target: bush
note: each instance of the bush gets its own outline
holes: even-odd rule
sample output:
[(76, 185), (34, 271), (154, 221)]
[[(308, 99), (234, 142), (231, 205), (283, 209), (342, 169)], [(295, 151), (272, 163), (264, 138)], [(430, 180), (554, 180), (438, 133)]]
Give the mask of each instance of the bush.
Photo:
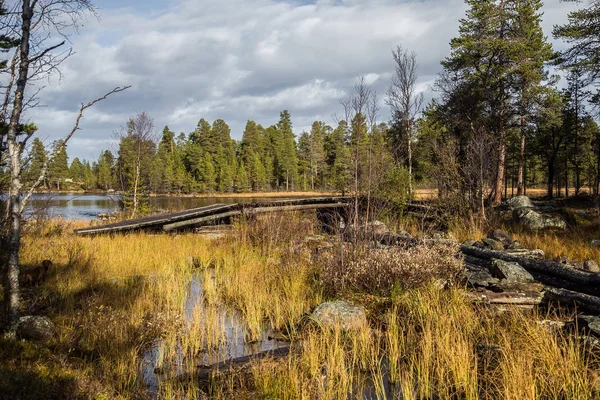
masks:
[(347, 290), (360, 291), (389, 296), (394, 288), (403, 290), (421, 287), (434, 280), (439, 280), (452, 284), (461, 279), (463, 270), (463, 262), (457, 254), (457, 247), (449, 245), (425, 245), (414, 247), (408, 249), (392, 248), (381, 249), (349, 246), (341, 244), (339, 248), (323, 255), (318, 259), (322, 266), (322, 272), (321, 279), (327, 292), (334, 295)]

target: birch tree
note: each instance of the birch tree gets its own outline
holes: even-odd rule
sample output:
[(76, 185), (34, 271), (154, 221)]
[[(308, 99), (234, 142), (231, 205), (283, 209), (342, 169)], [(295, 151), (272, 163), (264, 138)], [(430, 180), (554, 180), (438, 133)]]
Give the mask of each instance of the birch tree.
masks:
[(424, 97), (422, 93), (418, 93), (416, 87), (418, 76), (417, 72), (418, 66), (416, 53), (402, 48), (398, 46), (392, 53), (395, 64), (394, 74), (392, 76), (390, 86), (388, 90), (386, 102), (391, 108), (392, 114), (392, 118), (399, 123), (405, 136), (407, 153), (407, 165), (409, 178), (408, 185), (409, 194), (412, 194), (412, 143), (414, 139), (414, 130), (413, 128), (416, 116), (421, 112)]
[(59, 66), (71, 53), (71, 49), (64, 49), (68, 33), (79, 26), (79, 23), (86, 13), (94, 13), (94, 8), (89, 0), (22, 0), (14, 3), (12, 9), (2, 15), (0, 26), (1, 34), (6, 37), (13, 37), (18, 45), (8, 67), (9, 79), (5, 87), (4, 102), (0, 111), (0, 120), (5, 128), (4, 138), (8, 160), (8, 169), (10, 173), (8, 193), (8, 217), (4, 224), (8, 251), (5, 288), (6, 316), (9, 328), (9, 335), (13, 333), (20, 316), (19, 261), (22, 215), (27, 202), (35, 190), (46, 178), (49, 164), (64, 147), (79, 128), (85, 110), (112, 94), (127, 89), (118, 87), (101, 97), (81, 106), (72, 130), (65, 135), (61, 146), (57, 146), (47, 159), (38, 178), (29, 188), (25, 188), (21, 180), (24, 154), (29, 141), (37, 131), (35, 124), (22, 124), (22, 113), (28, 108), (36, 105), (39, 89), (30, 84), (39, 79), (45, 78), (57, 71)]

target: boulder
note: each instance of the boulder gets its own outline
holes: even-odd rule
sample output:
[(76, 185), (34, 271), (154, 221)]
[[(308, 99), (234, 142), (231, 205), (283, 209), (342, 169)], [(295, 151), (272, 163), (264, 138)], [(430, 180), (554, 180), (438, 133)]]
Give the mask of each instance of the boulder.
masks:
[(564, 229), (566, 228), (566, 223), (560, 216), (551, 216), (542, 214), (539, 212), (530, 208), (518, 208), (513, 210), (513, 218), (514, 222), (530, 230), (538, 230), (551, 228)]
[(577, 315), (577, 324), (580, 330), (582, 330), (592, 334), (596, 336), (600, 336), (600, 317), (596, 316), (586, 315)]
[(502, 260), (496, 259), (492, 259), (490, 270), (491, 273), (496, 277), (504, 280), (508, 283), (515, 284), (519, 284), (535, 282), (533, 276), (516, 262), (507, 262)]
[(505, 247), (503, 243), (494, 239), (488, 238), (483, 238), (482, 241), (486, 248), (497, 251), (503, 251)]
[(519, 250), (523, 248), (520, 242), (519, 242), (515, 240), (507, 247), (507, 249), (512, 250)]
[(323, 303), (316, 307), (312, 314), (315, 321), (319, 323), (322, 327), (329, 328), (333, 328), (337, 326), (344, 330), (350, 330), (357, 329), (367, 325), (365, 309), (363, 307), (353, 305), (345, 301), (332, 301)]
[(49, 318), (42, 316), (25, 316), (20, 318), (17, 324), (16, 333), (18, 338), (29, 340), (45, 342), (53, 338), (56, 334), (56, 327)]
[(488, 233), (487, 238), (492, 239), (502, 243), (507, 247), (512, 245), (513, 244), (513, 240), (510, 236), (509, 234), (502, 230), (498, 229), (497, 229)]
[(516, 196), (506, 201), (505, 204), (512, 210), (518, 209), (521, 208), (532, 208), (535, 206), (534, 205), (530, 199), (526, 196)]
[(476, 240), (470, 239), (466, 239), (462, 244), (466, 246), (473, 247), (477, 242)]
[(585, 270), (589, 272), (596, 273), (600, 272), (600, 266), (593, 260), (588, 260), (586, 261), (585, 261), (583, 266)]

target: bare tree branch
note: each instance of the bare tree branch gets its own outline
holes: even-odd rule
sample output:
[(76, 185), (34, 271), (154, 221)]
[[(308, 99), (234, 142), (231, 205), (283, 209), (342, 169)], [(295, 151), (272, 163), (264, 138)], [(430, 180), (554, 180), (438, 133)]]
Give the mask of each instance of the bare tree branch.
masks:
[(129, 89), (132, 86), (126, 86), (122, 87), (117, 87), (104, 95), (86, 104), (82, 104), (78, 114), (74, 125), (72, 129), (65, 137), (44, 162), (40, 175), (36, 181), (31, 186), (21, 202), (20, 211), (22, 213), (28, 201), (36, 189), (46, 178), (48, 167), (60, 151), (65, 147), (71, 138), (79, 129), (80, 122), (83, 117), (85, 111), (97, 103), (106, 99), (112, 95)]

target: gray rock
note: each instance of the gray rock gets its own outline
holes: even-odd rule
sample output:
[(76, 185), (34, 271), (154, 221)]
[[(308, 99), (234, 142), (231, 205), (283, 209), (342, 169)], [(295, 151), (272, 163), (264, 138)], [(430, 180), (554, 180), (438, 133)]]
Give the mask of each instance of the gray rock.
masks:
[(483, 238), (482, 241), (486, 248), (497, 251), (501, 251), (504, 250), (504, 244), (501, 242), (493, 239), (487, 238)]
[(566, 228), (566, 223), (560, 216), (551, 216), (542, 214), (535, 210), (528, 208), (520, 208), (513, 210), (513, 219), (517, 224), (521, 225), (530, 230), (538, 230), (551, 228), (564, 229)]
[(364, 308), (360, 306), (356, 306), (344, 301), (334, 301), (323, 303), (316, 307), (311, 316), (323, 327), (328, 328), (333, 328), (337, 326), (344, 330), (351, 330), (366, 326), (367, 322)]
[(596, 316), (586, 315), (577, 315), (577, 323), (580, 330), (588, 331), (596, 336), (600, 336), (600, 317)]
[(600, 272), (600, 266), (593, 260), (586, 260), (583, 266), (585, 271), (596, 273)]
[(473, 247), (474, 247), (477, 242), (476, 240), (470, 239), (466, 239), (462, 244), (466, 246)]
[(493, 275), (500, 279), (504, 279), (508, 283), (527, 283), (534, 282), (534, 279), (531, 274), (522, 267), (516, 262), (508, 262), (501, 260), (497, 259), (493, 259), (491, 264), (490, 271)]
[(17, 337), (29, 340), (45, 342), (53, 338), (57, 332), (55, 326), (50, 319), (44, 316), (24, 316), (19, 319), (16, 330)]
[(502, 230), (498, 229), (497, 229), (488, 233), (487, 238), (492, 239), (502, 243), (507, 247), (513, 244), (513, 240), (510, 236), (509, 234)]
[(600, 240), (592, 240), (590, 243), (590, 247), (595, 248), (600, 248)]
[(520, 242), (519, 242), (515, 240), (507, 247), (507, 249), (512, 250), (519, 250), (523, 248)]
[(484, 268), (472, 265), (466, 265), (466, 274), (467, 280), (470, 286), (477, 288), (478, 287), (488, 287), (495, 284), (500, 283), (498, 279), (493, 277), (486, 268)]
[(527, 196), (516, 196), (506, 201), (506, 205), (512, 210), (522, 208), (532, 208), (535, 206)]

